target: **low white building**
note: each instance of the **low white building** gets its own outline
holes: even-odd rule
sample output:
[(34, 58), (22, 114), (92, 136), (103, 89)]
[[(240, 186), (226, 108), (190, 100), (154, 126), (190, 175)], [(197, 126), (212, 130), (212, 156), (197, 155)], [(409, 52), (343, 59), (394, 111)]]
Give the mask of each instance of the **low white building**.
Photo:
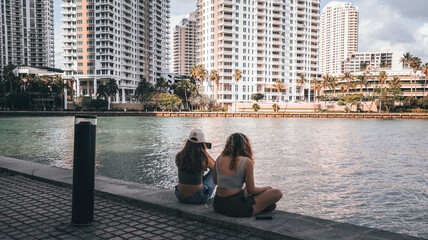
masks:
[(369, 52), (357, 52), (350, 55), (350, 57), (343, 61), (343, 73), (349, 72), (350, 73), (358, 72), (362, 70), (369, 69), (398, 70), (403, 70), (403, 64), (399, 62), (402, 56), (403, 56), (403, 52), (387, 51)]

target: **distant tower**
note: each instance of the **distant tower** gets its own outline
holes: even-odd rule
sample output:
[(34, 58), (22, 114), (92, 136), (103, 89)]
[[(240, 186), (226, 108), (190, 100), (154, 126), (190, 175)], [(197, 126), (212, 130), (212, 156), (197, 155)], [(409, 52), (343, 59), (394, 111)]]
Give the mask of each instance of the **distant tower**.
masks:
[(321, 20), (321, 47), (320, 56), (321, 74), (335, 74), (344, 72), (343, 61), (347, 60), (352, 54), (358, 51), (358, 18), (359, 20), (358, 8), (354, 6), (350, 3), (333, 1), (326, 5), (322, 11)]
[(4, 1), (0, 1), (0, 30), (1, 34), (0, 41), (0, 65), (1, 69), (8, 64), (12, 64), (20, 66), (45, 67), (54, 67), (54, 35), (53, 0), (8, 0)]
[(197, 12), (191, 12), (186, 18), (182, 19), (179, 25), (175, 26), (173, 33), (173, 72), (178, 75), (188, 75), (191, 67), (198, 64), (197, 53), (197, 26), (196, 28), (197, 19), (196, 21)]

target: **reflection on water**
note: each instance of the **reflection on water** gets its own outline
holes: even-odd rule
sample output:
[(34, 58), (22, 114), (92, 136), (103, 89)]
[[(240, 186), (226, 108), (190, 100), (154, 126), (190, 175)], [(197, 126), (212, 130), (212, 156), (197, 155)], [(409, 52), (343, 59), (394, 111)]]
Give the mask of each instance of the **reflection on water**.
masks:
[[(182, 148), (191, 129), (200, 127), (205, 133), (208, 140), (214, 144), (209, 153), (215, 158), (219, 155), (228, 135), (234, 132), (243, 132), (251, 139), (256, 161), (255, 178), (258, 185), (268, 185), (283, 190), (284, 196), (277, 207), (283, 210), (333, 220), (345, 222), (423, 237), (428, 237), (426, 225), (428, 218), (427, 206), (428, 198), (428, 148), (426, 144), (428, 133), (428, 120), (368, 120), (346, 119), (286, 119), (234, 118), (162, 118), (140, 117), (99, 117), (97, 129), (97, 155), (96, 170), (98, 174), (120, 179), (171, 188), (177, 183), (174, 155)], [(72, 168), (74, 127), (72, 117), (39, 118), (15, 117), (2, 117), (0, 121), (0, 155), (4, 155), (67, 168)]]

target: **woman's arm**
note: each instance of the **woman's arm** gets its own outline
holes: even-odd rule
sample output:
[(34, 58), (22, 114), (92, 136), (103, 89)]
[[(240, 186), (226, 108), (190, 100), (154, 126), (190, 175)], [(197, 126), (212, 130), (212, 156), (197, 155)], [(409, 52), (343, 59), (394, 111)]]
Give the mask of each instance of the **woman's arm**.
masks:
[(257, 195), (267, 190), (272, 189), (271, 187), (256, 187), (254, 181), (254, 164), (252, 160), (250, 159), (247, 160), (244, 167), (245, 182), (246, 188), (248, 193), (255, 195)]
[(209, 154), (208, 156), (208, 165), (207, 167), (212, 170), (215, 169), (215, 162), (216, 162)]

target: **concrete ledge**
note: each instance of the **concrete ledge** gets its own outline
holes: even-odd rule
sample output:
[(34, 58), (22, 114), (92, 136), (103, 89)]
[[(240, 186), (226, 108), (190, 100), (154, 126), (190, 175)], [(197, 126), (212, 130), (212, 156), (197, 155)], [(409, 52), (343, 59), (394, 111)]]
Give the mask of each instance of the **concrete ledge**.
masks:
[[(234, 218), (228, 217), (215, 213), (211, 206), (201, 205), (189, 205), (180, 203), (175, 197), (172, 189), (166, 189), (148, 185), (124, 181), (101, 176), (96, 176), (95, 182), (96, 194), (100, 196), (141, 206), (155, 208), (171, 214), (210, 224), (253, 234), (254, 235), (271, 239), (329, 239), (387, 239), (391, 240), (396, 239), (422, 239), (420, 238), (364, 227), (306, 216), (277, 210), (270, 214), (273, 216), (273, 220), (263, 221), (257, 221), (254, 217), (246, 218)], [(72, 170), (65, 169), (7, 157), (0, 157), (0, 169), (6, 171), (12, 172), (23, 175), (42, 181), (71, 188), (72, 186)]]

